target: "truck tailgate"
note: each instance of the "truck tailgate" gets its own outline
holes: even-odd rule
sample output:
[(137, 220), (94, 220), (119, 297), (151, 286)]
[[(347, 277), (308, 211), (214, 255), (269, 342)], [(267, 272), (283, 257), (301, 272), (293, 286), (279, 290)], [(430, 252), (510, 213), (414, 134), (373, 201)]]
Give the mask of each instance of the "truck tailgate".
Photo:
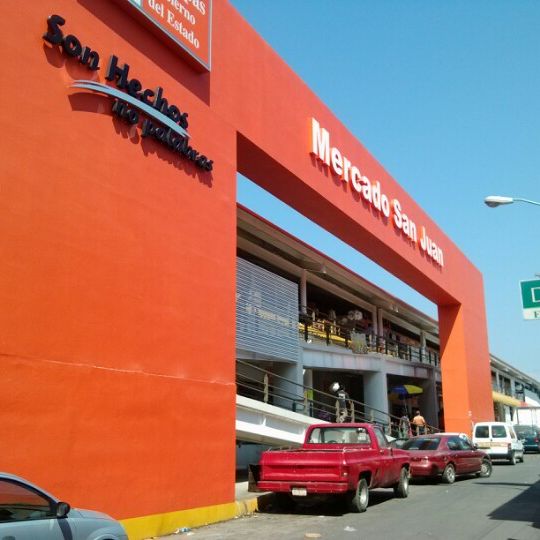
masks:
[(333, 482), (341, 480), (344, 463), (343, 450), (297, 451), (286, 452), (279, 451), (266, 453), (261, 463), (261, 480), (270, 481), (307, 482)]

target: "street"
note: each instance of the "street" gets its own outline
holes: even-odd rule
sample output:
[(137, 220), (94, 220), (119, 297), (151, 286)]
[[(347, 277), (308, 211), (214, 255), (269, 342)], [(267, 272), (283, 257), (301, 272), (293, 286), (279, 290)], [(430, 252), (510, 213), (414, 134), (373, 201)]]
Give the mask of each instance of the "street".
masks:
[(270, 508), (265, 512), (227, 522), (204, 527), (185, 533), (164, 537), (177, 540), (188, 535), (199, 540), (253, 539), (262, 540), (279, 538), (294, 539), (314, 538), (327, 539), (376, 538), (422, 539), (501, 540), (540, 540), (540, 454), (526, 454), (524, 463), (512, 466), (502, 462), (495, 463), (492, 476), (486, 479), (471, 477), (458, 478), (454, 484), (448, 485), (434, 482), (412, 481), (408, 499), (395, 499), (391, 490), (376, 490), (370, 493), (370, 503), (366, 513), (361, 514), (345, 513), (338, 505), (320, 505), (310, 508), (300, 507), (293, 513), (278, 512)]

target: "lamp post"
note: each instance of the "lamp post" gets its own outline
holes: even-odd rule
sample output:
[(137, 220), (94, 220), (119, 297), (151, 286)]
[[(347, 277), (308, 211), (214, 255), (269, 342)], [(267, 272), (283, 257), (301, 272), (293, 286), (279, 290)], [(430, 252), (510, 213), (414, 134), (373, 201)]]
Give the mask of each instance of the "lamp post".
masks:
[(523, 202), (531, 204), (540, 206), (540, 202), (535, 201), (527, 199), (515, 197), (499, 196), (489, 196), (484, 199), (485, 204), (490, 207), (498, 207), (496, 206), (511, 204), (515, 202)]
[[(520, 282), (521, 292), (521, 297), (523, 309), (523, 315), (525, 319), (540, 319), (540, 300), (537, 299), (536, 292), (539, 288), (540, 280), (525, 280)], [(484, 199), (485, 204), (490, 207), (498, 207), (496, 206), (511, 204), (515, 202), (523, 202), (535, 205), (540, 206), (540, 202), (522, 198), (503, 196), (489, 196)]]

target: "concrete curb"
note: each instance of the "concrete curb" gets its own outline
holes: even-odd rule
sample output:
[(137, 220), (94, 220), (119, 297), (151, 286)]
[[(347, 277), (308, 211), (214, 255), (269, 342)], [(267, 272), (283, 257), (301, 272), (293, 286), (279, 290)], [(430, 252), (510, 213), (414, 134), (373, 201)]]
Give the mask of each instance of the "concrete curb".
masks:
[(234, 502), (237, 508), (237, 514), (233, 517), (240, 517), (260, 510), (264, 510), (268, 505), (272, 499), (272, 494), (268, 493), (263, 493), (248, 499), (238, 500)]
[(261, 493), (252, 497), (236, 500), (232, 503), (168, 513), (121, 520), (130, 540), (144, 540), (149, 538), (164, 537), (174, 534), (175, 531), (185, 527), (191, 529), (211, 524), (230, 520), (254, 513), (267, 507), (272, 499), (272, 493)]

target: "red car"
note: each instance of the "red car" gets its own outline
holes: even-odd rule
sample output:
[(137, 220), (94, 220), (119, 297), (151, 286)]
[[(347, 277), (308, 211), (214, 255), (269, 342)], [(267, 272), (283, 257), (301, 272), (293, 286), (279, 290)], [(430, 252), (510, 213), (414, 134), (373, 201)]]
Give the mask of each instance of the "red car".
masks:
[(442, 481), (449, 484), (453, 483), (457, 475), (474, 474), (481, 477), (490, 477), (492, 472), (492, 464), (489, 455), (485, 452), (477, 449), (467, 440), (455, 434), (440, 433), (410, 438), (401, 448), (407, 450), (411, 455), (410, 470), (413, 477), (441, 477)]

